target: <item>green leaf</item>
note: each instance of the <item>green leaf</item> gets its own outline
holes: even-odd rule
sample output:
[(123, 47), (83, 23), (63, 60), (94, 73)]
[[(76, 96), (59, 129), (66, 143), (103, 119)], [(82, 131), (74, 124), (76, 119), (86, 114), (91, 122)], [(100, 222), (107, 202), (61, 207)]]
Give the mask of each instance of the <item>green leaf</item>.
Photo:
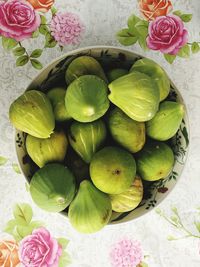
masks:
[(60, 256), (58, 267), (65, 267), (71, 263), (70, 255), (65, 251), (63, 251), (61, 257)]
[(174, 213), (174, 214), (178, 215), (178, 211), (176, 207), (172, 207), (171, 209)]
[(179, 16), (179, 18), (182, 14), (183, 13), (179, 10), (175, 11), (174, 10), (173, 14)]
[(40, 16), (41, 20), (41, 24), (46, 24), (46, 20), (47, 21), (45, 16), (42, 15)]
[(31, 53), (30, 57), (35, 58), (36, 58), (40, 57), (43, 51), (42, 49), (36, 49)]
[(51, 8), (51, 12), (53, 16), (57, 13), (57, 9), (53, 6)]
[(164, 54), (164, 57), (168, 63), (172, 64), (174, 61), (176, 57), (176, 55)]
[(70, 241), (64, 238), (57, 238), (59, 244), (62, 246), (63, 250), (66, 249), (67, 246), (69, 242)]
[(25, 56), (19, 56), (21, 57), (17, 58), (16, 62), (16, 66), (23, 66), (28, 63), (29, 59), (29, 57), (24, 55)]
[(17, 231), (21, 238), (22, 237), (23, 238), (27, 236), (32, 234), (33, 228), (29, 225), (25, 226), (17, 226)]
[(168, 236), (167, 239), (170, 241), (176, 240), (176, 238), (172, 236)]
[(45, 225), (44, 224), (44, 223), (40, 221), (33, 221), (28, 225), (33, 228), (31, 229), (33, 230), (39, 228)]
[(45, 42), (45, 47), (50, 48), (51, 48), (55, 47), (57, 43), (53, 37), (50, 33), (47, 33), (45, 36), (46, 41)]
[(22, 56), (25, 52), (26, 51), (24, 47), (19, 47), (13, 50), (13, 54), (16, 56)]
[[(17, 163), (13, 163), (12, 166), (13, 170), (18, 174), (21, 174), (21, 172), (19, 168), (19, 165)], [(20, 64), (20, 66), (21, 66), (21, 65)]]
[(128, 19), (127, 25), (128, 25), (129, 30), (133, 29), (135, 27), (136, 23), (137, 23), (142, 20), (138, 17), (134, 15), (131, 15)]
[(200, 50), (200, 46), (197, 42), (193, 42), (191, 48), (192, 53), (198, 53)]
[(140, 46), (143, 50), (148, 50), (147, 43), (146, 42), (146, 38), (142, 37), (144, 36), (139, 36), (138, 42)]
[(7, 223), (5, 228), (4, 229), (5, 232), (12, 235), (15, 228), (17, 224), (16, 220), (12, 219), (13, 220), (9, 220)]
[(199, 233), (200, 233), (200, 222), (194, 222), (195, 225)]
[(35, 59), (32, 59), (30, 60), (32, 65), (34, 68), (39, 70), (43, 68), (43, 66), (41, 62)]
[(15, 40), (11, 38), (7, 38), (3, 36), (2, 37), (2, 44), (3, 48), (7, 50), (11, 50), (12, 49), (18, 45), (18, 42)]
[(18, 231), (17, 226), (13, 231), (12, 236), (14, 237), (15, 241), (19, 242), (20, 241), (24, 238), (18, 233)]
[(2, 166), (6, 164), (8, 160), (8, 159), (2, 156), (0, 156), (0, 166)]
[(32, 33), (32, 38), (37, 38), (38, 37), (40, 32), (39, 33), (39, 29), (36, 30), (36, 31)]
[(117, 38), (120, 43), (121, 44), (125, 46), (129, 46), (135, 44), (137, 42), (138, 38), (139, 37), (135, 36), (129, 32), (129, 29), (124, 29), (120, 30), (117, 34)]
[(146, 39), (146, 38), (148, 34), (148, 26), (149, 26), (148, 22), (144, 20), (140, 20), (140, 21), (136, 23), (135, 28), (136, 28), (139, 35), (140, 36), (141, 36)]
[(190, 48), (188, 44), (186, 44), (186, 45), (182, 47), (179, 51), (177, 55), (180, 57), (184, 58), (188, 58), (190, 55)]
[(190, 22), (192, 18), (193, 15), (191, 14), (182, 14), (180, 17), (183, 22)]
[(173, 221), (176, 225), (179, 224), (179, 218), (176, 216), (172, 216), (170, 217), (171, 221)]
[(139, 266), (140, 267), (148, 267), (148, 264), (144, 262), (141, 262)]
[(39, 32), (44, 35), (45, 35), (50, 32), (49, 31), (49, 30), (47, 26), (45, 25), (41, 25), (39, 28)]
[(30, 223), (32, 219), (33, 214), (32, 209), (30, 205), (25, 203), (19, 203), (21, 204), (16, 204), (13, 211), (14, 216), (16, 220), (19, 225), (25, 225), (25, 226), (29, 224), (30, 224)]

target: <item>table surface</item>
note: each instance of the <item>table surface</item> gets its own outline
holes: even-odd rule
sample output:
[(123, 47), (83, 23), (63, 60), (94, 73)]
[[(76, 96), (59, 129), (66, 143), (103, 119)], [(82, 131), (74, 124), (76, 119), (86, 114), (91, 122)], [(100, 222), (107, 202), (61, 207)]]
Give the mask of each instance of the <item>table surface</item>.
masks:
[[(145, 259), (143, 261), (152, 267), (180, 267), (200, 267), (200, 242), (199, 233), (195, 223), (200, 222), (200, 172), (200, 123), (199, 119), (200, 113), (200, 53), (192, 55), (187, 59), (179, 58), (171, 65), (166, 62), (161, 54), (153, 51), (144, 52), (139, 46), (135, 45), (129, 49), (154, 59), (165, 68), (171, 78), (179, 89), (185, 100), (190, 122), (190, 149), (187, 164), (180, 180), (175, 189), (159, 207), (164, 212), (166, 217), (158, 215), (154, 210), (137, 220), (128, 223), (106, 227), (98, 233), (90, 235), (81, 235), (74, 230), (66, 219), (58, 214), (49, 214), (36, 207), (26, 189), (23, 175), (19, 174), (16, 166), (17, 160), (14, 145), (14, 130), (9, 121), (8, 112), (11, 102), (21, 94), (37, 73), (30, 65), (20, 68), (16, 68), (14, 57), (0, 46), (0, 88), (1, 92), (0, 99), (0, 155), (6, 158), (7, 162), (0, 167), (0, 240), (10, 238), (4, 231), (7, 222), (13, 217), (12, 212), (13, 205), (17, 203), (29, 203), (33, 209), (34, 219), (43, 221), (53, 237), (64, 237), (70, 241), (67, 248), (71, 258), (71, 266), (78, 267), (111, 267), (110, 253), (113, 246), (122, 239), (136, 240), (140, 242)], [(80, 44), (73, 46), (66, 46), (62, 52), (57, 48), (46, 50), (42, 56), (42, 61), (46, 64), (63, 53), (79, 47), (83, 47), (91, 45), (119, 45), (115, 37), (115, 33), (124, 26), (129, 16), (133, 10), (137, 14), (137, 1), (132, 0), (73, 0), (69, 1), (57, 0), (55, 5), (61, 12), (65, 10), (76, 13), (80, 16), (85, 26), (85, 32)], [(175, 10), (182, 10), (193, 14), (193, 20), (186, 25), (189, 32), (191, 41), (200, 40), (199, 30), (200, 20), (200, 0), (180, 0), (173, 3)], [(182, 227), (175, 227), (167, 221), (173, 214), (173, 207), (177, 208), (183, 225), (190, 233), (186, 232)], [(34, 46), (36, 41), (40, 45), (40, 38), (35, 41), (31, 40), (25, 41), (28, 47)], [(169, 236), (181, 238), (177, 240), (170, 240)]]

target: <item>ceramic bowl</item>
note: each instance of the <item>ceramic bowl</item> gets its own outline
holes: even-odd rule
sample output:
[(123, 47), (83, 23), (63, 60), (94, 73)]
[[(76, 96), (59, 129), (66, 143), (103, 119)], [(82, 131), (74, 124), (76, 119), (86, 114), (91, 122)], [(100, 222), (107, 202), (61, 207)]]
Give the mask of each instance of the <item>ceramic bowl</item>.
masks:
[[(151, 186), (145, 184), (144, 198), (137, 209), (130, 212), (122, 213), (113, 213), (110, 224), (123, 223), (137, 218), (147, 213), (161, 203), (168, 195), (176, 185), (180, 178), (186, 161), (189, 143), (189, 124), (187, 114), (185, 111), (185, 116), (175, 137), (171, 141), (171, 145), (175, 155), (175, 163), (172, 171), (167, 178), (151, 183)], [(26, 90), (37, 89), (45, 92), (54, 85), (58, 84), (60, 80), (64, 79), (65, 70), (70, 62), (76, 57), (82, 55), (89, 55), (95, 57), (103, 64), (110, 67), (114, 66), (117, 67), (130, 67), (134, 62), (143, 57), (133, 52), (125, 49), (115, 47), (100, 46), (96, 47), (91, 47), (83, 48), (69, 52), (56, 59), (43, 69), (35, 79), (31, 83)], [(20, 131), (16, 131), (15, 139), (16, 149), (19, 164), (24, 175), (29, 183), (35, 170), (34, 165), (27, 154), (25, 146), (25, 139), (26, 135)], [(171, 81), (171, 90), (168, 99), (177, 101), (184, 105), (184, 102), (179, 91)]]

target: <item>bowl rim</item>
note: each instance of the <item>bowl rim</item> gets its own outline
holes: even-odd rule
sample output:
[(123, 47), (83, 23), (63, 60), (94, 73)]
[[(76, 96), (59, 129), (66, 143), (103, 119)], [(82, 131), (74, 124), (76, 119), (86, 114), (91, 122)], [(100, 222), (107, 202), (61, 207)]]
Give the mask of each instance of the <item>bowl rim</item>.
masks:
[[(182, 104), (183, 102), (185, 113), (185, 119), (187, 128), (189, 143), (186, 150), (185, 159), (183, 166), (179, 174), (179, 178), (176, 181), (172, 188), (167, 192), (166, 192), (164, 197), (160, 202), (150, 209), (148, 211), (147, 209), (145, 213), (140, 214), (136, 217), (131, 219), (127, 219), (127, 221), (123, 221), (123, 219), (118, 221), (109, 222), (105, 227), (121, 224), (129, 223), (133, 221), (137, 220), (153, 211), (161, 205), (175, 189), (182, 178), (187, 166), (188, 166), (188, 156), (190, 152), (190, 144), (191, 138), (190, 123), (187, 106), (181, 93), (169, 76), (165, 69), (164, 69), (170, 81), (170, 82), (178, 93), (179, 99), (180, 97)], [(64, 53), (60, 56), (55, 58), (42, 69), (39, 71), (35, 77), (31, 79), (30, 83), (26, 86), (26, 88), (24, 92), (30, 87), (33, 82), (34, 81), (38, 79), (42, 73), (52, 65), (68, 56), (75, 55), (81, 52), (83, 52), (88, 50), (99, 49), (97, 50), (104, 49), (108, 49), (132, 54), (142, 58), (149, 58), (146, 56), (144, 56), (136, 52), (126, 48), (117, 46), (105, 45), (93, 45), (95, 46), (91, 46), (81, 47)], [(18, 149), (14, 137), (15, 153), (16, 153), (19, 167), (26, 181), (27, 181), (27, 178), (23, 170), (19, 161), (17, 150)], [(59, 216), (65, 216), (68, 220), (70, 219), (61, 212), (58, 212)], [(16, 130), (15, 128), (15, 138), (16, 136), (17, 128)], [(151, 60), (153, 60), (157, 63), (154, 59)]]

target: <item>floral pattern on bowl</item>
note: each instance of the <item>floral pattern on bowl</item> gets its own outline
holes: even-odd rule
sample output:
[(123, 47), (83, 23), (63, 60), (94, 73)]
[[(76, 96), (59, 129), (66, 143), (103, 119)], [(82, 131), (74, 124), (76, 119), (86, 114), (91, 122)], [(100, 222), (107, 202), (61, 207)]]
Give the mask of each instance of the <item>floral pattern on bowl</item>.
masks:
[[(175, 163), (172, 171), (169, 176), (164, 179), (152, 183), (144, 182), (144, 195), (143, 200), (135, 210), (124, 213), (113, 213), (110, 224), (121, 223), (135, 219), (145, 214), (162, 202), (175, 186), (177, 182), (180, 178), (186, 161), (189, 143), (189, 124), (187, 115), (187, 111), (180, 127), (175, 137), (170, 140), (169, 141), (175, 155)], [(138, 59), (143, 57), (126, 49), (111, 47), (91, 47), (79, 49), (66, 54), (55, 60), (46, 67), (40, 73), (32, 82), (26, 90), (35, 89), (45, 92), (55, 84), (58, 85), (64, 76), (68, 64), (76, 57), (82, 55), (89, 55), (95, 57), (103, 66), (112, 67), (111, 66), (128, 68)], [(32, 161), (26, 152), (25, 143), (26, 135), (22, 132), (16, 130), (15, 140), (17, 156), (22, 171), (28, 182), (30, 182), (31, 178), (37, 167)], [(167, 100), (180, 102), (184, 104), (182, 97), (175, 85), (171, 81), (171, 90)]]

